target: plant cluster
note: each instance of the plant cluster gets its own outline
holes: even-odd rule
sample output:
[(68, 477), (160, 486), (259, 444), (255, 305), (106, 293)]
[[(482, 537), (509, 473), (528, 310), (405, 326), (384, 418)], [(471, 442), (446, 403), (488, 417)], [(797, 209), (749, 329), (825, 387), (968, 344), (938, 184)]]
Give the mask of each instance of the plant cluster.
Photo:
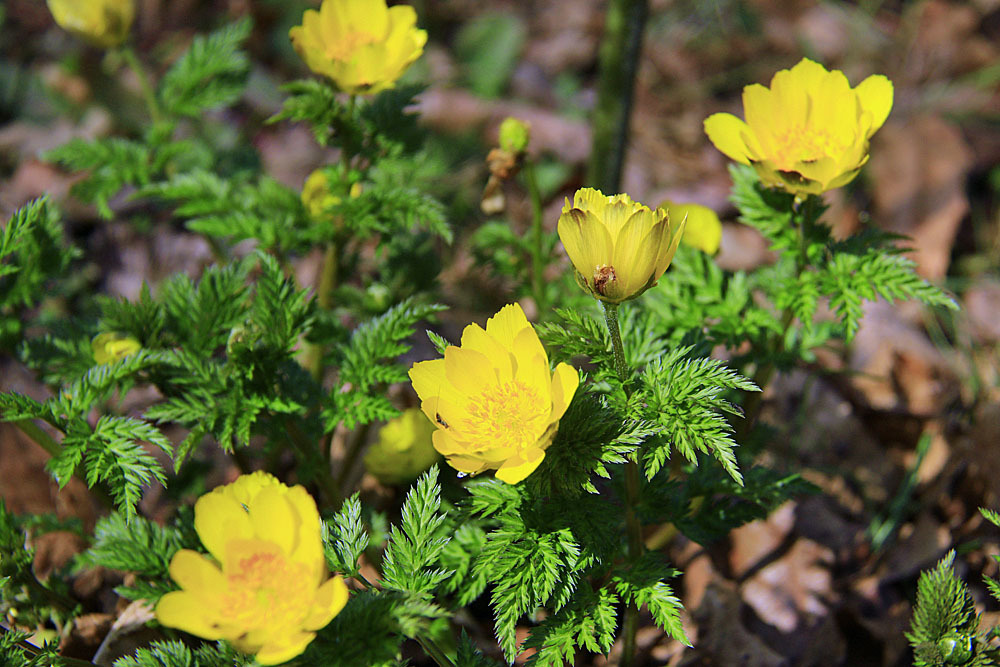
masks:
[[(470, 322), (456, 342), (428, 330), (434, 360), (414, 335), (446, 308), (424, 280), (443, 244), (453, 241), (444, 206), (420, 186), (423, 132), (408, 109), (421, 88), (397, 82), (427, 42), (412, 9), (375, 0), (324, 0), (289, 36), (315, 77), (286, 85), (283, 109), (269, 121), (305, 123), (340, 159), (317, 170), (300, 192), (239, 161), (197, 128), (203, 113), (236, 103), (248, 83), (247, 20), (195, 39), (154, 85), (133, 53), (150, 121), (136, 136), (70, 141), (46, 158), (81, 176), (73, 192), (107, 218), (128, 216), (117, 207), (154, 209), (209, 241), (218, 260), (195, 279), (182, 274), (144, 288), (135, 300), (88, 296), (68, 273), (81, 254), (64, 240), (59, 209), (43, 198), (19, 209), (0, 233), (0, 343), (50, 388), (48, 399), (0, 392), (0, 419), (14, 424), (50, 454), (49, 472), (63, 486), (75, 475), (110, 505), (73, 568), (103, 567), (131, 574), (118, 595), (150, 604), (166, 638), (115, 663), (117, 667), (256, 664), (399, 665), (407, 639), (438, 665), (495, 665), (457, 625), (463, 611), (481, 598), (492, 610), (498, 652), (507, 663), (530, 648), (529, 666), (574, 664), (579, 654), (618, 651), (620, 665), (633, 661), (640, 609), (668, 635), (687, 644), (682, 605), (671, 583), (679, 573), (659, 550), (676, 532), (704, 545), (813, 487), (793, 472), (758, 463), (760, 394), (776, 371), (811, 361), (816, 348), (850, 340), (860, 325), (863, 302), (880, 298), (953, 308), (950, 296), (917, 276), (898, 239), (869, 227), (846, 239), (836, 238), (823, 218), (822, 192), (852, 180), (868, 157), (868, 140), (890, 112), (893, 86), (879, 75), (852, 89), (843, 75), (808, 60), (745, 92), (747, 120), (712, 116), (705, 131), (734, 160), (732, 198), (742, 221), (764, 235), (778, 260), (753, 272), (725, 272), (713, 260), (721, 228), (712, 212), (674, 201), (652, 209), (622, 194), (585, 188), (568, 197), (559, 221), (543, 221), (527, 124), (508, 122), (490, 166), (496, 180), (522, 178), (535, 213), (524, 238), (494, 220), (480, 257), (497, 271), (517, 277), (508, 302), (482, 326)], [(0, 507), (0, 609), (17, 629), (0, 637), (4, 665), (61, 664), (53, 647), (33, 648), (22, 630), (63, 632), (80, 611), (66, 591), (67, 573), (39, 582), (24, 544), (58, 525), (48, 517), (16, 517)], [(911, 639), (923, 664), (991, 664), (953, 660), (986, 654), (965, 589), (950, 577), (950, 559), (922, 579)], [(385, 484), (412, 484), (395, 520), (364, 504), (351, 485), (354, 466), (361, 460)], [(71, 5), (49, 0), (58, 22), (106, 47), (121, 44), (132, 14), (114, 24), (70, 23)], [(177, 501), (201, 497), (166, 526), (144, 517), (138, 502), (151, 485), (164, 485)], [(246, 474), (206, 495), (200, 481), (212, 448), (227, 451)], [(301, 286), (292, 270), (295, 260), (314, 250), (323, 257), (316, 285)], [(125, 397), (149, 387), (157, 398), (138, 414), (124, 411)], [(38, 306), (53, 293), (78, 306), (55, 316)], [(531, 324), (519, 302), (536, 304), (539, 321)]]

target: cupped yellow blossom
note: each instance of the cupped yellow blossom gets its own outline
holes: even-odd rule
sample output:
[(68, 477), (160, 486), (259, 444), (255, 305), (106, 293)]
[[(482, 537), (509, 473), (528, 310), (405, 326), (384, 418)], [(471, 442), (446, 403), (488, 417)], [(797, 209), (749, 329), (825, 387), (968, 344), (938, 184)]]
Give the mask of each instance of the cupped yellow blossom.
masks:
[(511, 484), (518, 483), (532, 473), (542, 461), (579, 383), (578, 371), (562, 362), (551, 372), (547, 355), (536, 333), (518, 304), (504, 307), (487, 321), (485, 329), (473, 323), (464, 329), (460, 346), (447, 346), (443, 359), (415, 363), (409, 373), (414, 388), (421, 400), (421, 410), (438, 426), (433, 435), (433, 445), (455, 469), (471, 475), (495, 468), (497, 478)]
[(437, 461), (439, 456), (432, 443), (432, 435), (436, 426), (417, 408), (411, 408), (404, 411), (402, 415), (390, 421), (379, 430), (377, 439), (368, 450), (364, 458), (364, 463), (367, 470), (383, 484), (397, 484), (411, 481)]
[(185, 549), (175, 553), (168, 572), (182, 590), (165, 594), (156, 605), (156, 617), (162, 624), (211, 640), (227, 639), (240, 651), (255, 655), (259, 665), (280, 664), (302, 653), (315, 636), (315, 631), (327, 625), (345, 605), (349, 594), (341, 577), (329, 578), (321, 541), (320, 519), (315, 502), (302, 486), (288, 487), (267, 473), (257, 472), (240, 478), (205, 495), (196, 502), (194, 526), (210, 556)]
[(718, 252), (722, 236), (722, 224), (717, 214), (711, 208), (695, 203), (675, 203), (667, 200), (660, 204), (660, 208), (666, 209), (673, 220), (686, 220), (682, 238), (682, 243), (700, 250), (711, 256)]
[(48, 6), (56, 22), (64, 29), (96, 45), (107, 48), (117, 46), (123, 42), (129, 31), (135, 15), (134, 0), (47, 0)]
[(577, 281), (581, 287), (600, 300), (615, 304), (637, 297), (654, 284), (669, 266), (682, 236), (684, 219), (673, 221), (664, 208), (651, 209), (634, 201), (626, 194), (607, 196), (592, 187), (576, 191), (572, 204), (567, 198), (558, 222), (558, 234), (575, 269)]
[(871, 75), (853, 89), (841, 70), (827, 71), (822, 65), (804, 58), (791, 69), (778, 71), (772, 79), (770, 88), (755, 84), (745, 87), (742, 95), (746, 122), (728, 113), (717, 113), (706, 119), (704, 125), (708, 137), (718, 149), (732, 159), (753, 166), (765, 185), (782, 188), (794, 194), (818, 194), (844, 185), (852, 180), (869, 158), (869, 139), (884, 123), (893, 104), (893, 84), (883, 75)]
[[(342, 197), (336, 193), (327, 168), (319, 168), (312, 172), (307, 178), (303, 186), (301, 197), (302, 204), (312, 218), (318, 219), (328, 215), (331, 209), (342, 201)], [(362, 194), (363, 188), (360, 182), (354, 182), (349, 188), (348, 197), (357, 198)]]
[(131, 335), (115, 332), (100, 333), (91, 340), (91, 349), (95, 362), (99, 364), (113, 363), (138, 352), (142, 347), (141, 343)]
[(304, 13), (302, 25), (293, 27), (289, 34), (296, 51), (313, 72), (330, 78), (342, 92), (353, 94), (365, 93), (373, 94), (390, 87), (421, 54), (427, 39), (427, 32), (416, 27), (416, 11), (408, 5), (387, 6), (384, 0), (324, 0), (319, 10), (308, 10)]

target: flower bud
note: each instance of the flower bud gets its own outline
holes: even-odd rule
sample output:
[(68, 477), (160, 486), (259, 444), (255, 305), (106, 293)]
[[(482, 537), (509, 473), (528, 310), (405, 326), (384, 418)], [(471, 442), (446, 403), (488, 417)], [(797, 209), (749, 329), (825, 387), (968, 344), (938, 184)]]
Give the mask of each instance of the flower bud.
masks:
[(107, 48), (118, 46), (125, 40), (134, 19), (135, 9), (133, 0), (47, 0), (48, 6), (56, 22), (64, 29), (96, 45)]

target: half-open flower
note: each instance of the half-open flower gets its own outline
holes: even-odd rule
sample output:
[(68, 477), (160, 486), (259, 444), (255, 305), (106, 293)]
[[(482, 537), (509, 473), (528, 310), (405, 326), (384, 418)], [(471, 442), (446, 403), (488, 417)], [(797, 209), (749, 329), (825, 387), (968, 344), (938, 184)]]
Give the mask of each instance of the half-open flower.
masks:
[(660, 204), (660, 208), (666, 209), (673, 220), (686, 220), (682, 237), (682, 243), (700, 250), (710, 255), (716, 254), (720, 247), (722, 235), (722, 224), (715, 211), (704, 205), (693, 203), (677, 203), (666, 200)]
[(447, 346), (443, 359), (415, 363), (409, 374), (423, 411), (437, 426), (432, 438), (435, 449), (446, 457), (451, 466), (463, 473), (476, 474), (491, 469), (497, 470), (496, 477), (508, 483), (518, 483), (532, 473), (542, 461), (579, 383), (578, 371), (562, 362), (551, 372), (545, 349), (518, 304), (506, 306), (488, 320), (485, 329), (473, 323), (464, 329), (460, 346)]
[(421, 54), (428, 34), (416, 27), (416, 11), (408, 5), (387, 6), (384, 0), (324, 0), (319, 10), (308, 10), (304, 13), (302, 25), (293, 27), (289, 34), (295, 49), (311, 70), (332, 80), (341, 91), (352, 94), (364, 93), (373, 94), (390, 87)]
[(341, 577), (329, 578), (321, 541), (320, 518), (314, 501), (302, 486), (288, 487), (268, 474), (260, 472), (246, 475), (199, 498), (195, 506), (195, 528), (210, 557), (187, 549), (176, 552), (168, 570), (181, 589), (164, 595), (156, 606), (156, 618), (163, 624), (211, 640), (226, 639), (244, 653), (256, 654), (258, 664), (266, 665), (280, 664), (302, 653), (315, 636), (315, 631), (327, 625), (346, 603), (349, 594)]
[(818, 194), (844, 185), (852, 180), (869, 158), (869, 139), (884, 123), (893, 104), (893, 85), (884, 75), (871, 75), (853, 89), (844, 74), (838, 70), (828, 71), (821, 65), (806, 58), (790, 69), (777, 72), (772, 79), (770, 88), (755, 84), (745, 87), (742, 95), (746, 122), (728, 113), (717, 113), (706, 119), (704, 124), (707, 135), (719, 150), (735, 161), (754, 166), (763, 183), (796, 194)]
[(123, 42), (129, 31), (134, 19), (135, 9), (133, 0), (47, 0), (48, 6), (56, 22), (64, 29), (95, 44), (106, 48), (117, 46)]
[(381, 428), (376, 439), (364, 457), (364, 463), (367, 470), (383, 484), (397, 484), (411, 481), (441, 458), (432, 443), (432, 435), (435, 429), (434, 425), (418, 408), (410, 408)]
[(113, 363), (136, 353), (142, 349), (142, 344), (135, 338), (127, 334), (116, 332), (105, 332), (94, 337), (91, 342), (92, 353), (96, 363), (101, 364)]
[(654, 284), (669, 266), (682, 236), (684, 220), (672, 221), (664, 208), (651, 209), (633, 200), (626, 194), (607, 196), (593, 188), (583, 188), (576, 192), (572, 203), (567, 199), (558, 222), (558, 234), (576, 271), (577, 282), (597, 299), (615, 304), (637, 297)]

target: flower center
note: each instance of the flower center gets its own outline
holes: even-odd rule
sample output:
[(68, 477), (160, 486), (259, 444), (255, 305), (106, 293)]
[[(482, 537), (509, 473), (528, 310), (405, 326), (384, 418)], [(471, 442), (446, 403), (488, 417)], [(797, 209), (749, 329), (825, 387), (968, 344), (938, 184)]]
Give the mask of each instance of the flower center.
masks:
[(491, 443), (494, 448), (510, 447), (521, 449), (534, 445), (543, 433), (550, 410), (550, 406), (545, 406), (537, 391), (520, 381), (515, 380), (486, 390), (469, 405), (468, 410), (471, 417), (465, 426), (475, 440), (485, 443)]
[(325, 52), (328, 59), (336, 61), (348, 61), (360, 47), (377, 42), (377, 36), (364, 32), (350, 32), (340, 36), (337, 40), (328, 41), (325, 46)]
[(825, 157), (839, 157), (847, 147), (839, 139), (826, 128), (807, 124), (807, 125), (790, 128), (783, 133), (775, 133), (775, 141), (776, 145), (775, 154), (776, 162), (779, 169), (793, 169), (798, 162), (813, 162)]
[(305, 564), (287, 560), (282, 553), (266, 551), (248, 554), (239, 559), (235, 570), (226, 573), (230, 588), (223, 599), (223, 610), (230, 621), (249, 628), (278, 625), (295, 624), (311, 607), (311, 596), (303, 583), (309, 579), (309, 572)]

